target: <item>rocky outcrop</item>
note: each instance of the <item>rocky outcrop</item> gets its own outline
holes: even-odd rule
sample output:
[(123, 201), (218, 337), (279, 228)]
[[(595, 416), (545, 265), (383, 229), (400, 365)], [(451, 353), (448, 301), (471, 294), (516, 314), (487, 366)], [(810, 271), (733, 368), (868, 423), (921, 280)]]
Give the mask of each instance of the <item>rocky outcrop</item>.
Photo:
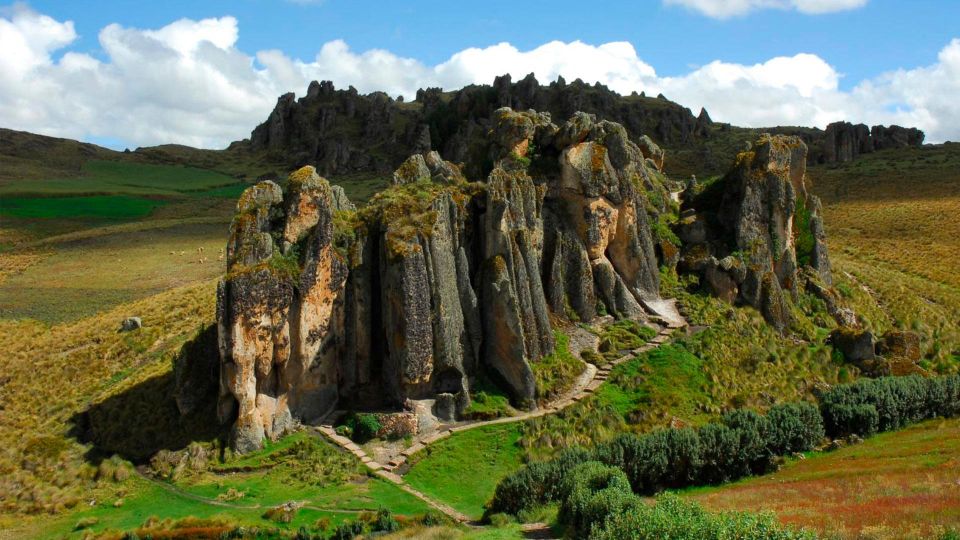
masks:
[(261, 182), (242, 194), (230, 231), (227, 253), (227, 275), (219, 284), (217, 313), (220, 357), (220, 402), (217, 411), (222, 422), (233, 421), (232, 444), (239, 452), (258, 448), (265, 437), (277, 437), (292, 426), (297, 418), (319, 418), (337, 402), (337, 359), (334, 353), (342, 335), (342, 306), (347, 267), (333, 244), (333, 194), (330, 185), (309, 166), (291, 175), (285, 195), (274, 182)]
[(740, 154), (732, 170), (718, 182), (689, 195), (679, 232), (685, 246), (680, 268), (701, 274), (703, 283), (716, 295), (729, 301), (743, 303), (757, 308), (771, 324), (782, 330), (792, 322), (789, 299), (798, 293), (798, 271), (801, 266), (811, 267), (825, 284), (832, 282), (818, 199), (806, 191), (805, 178), (807, 146), (797, 137), (764, 135), (749, 150)]
[(264, 438), (276, 437), (297, 422), (314, 419), (332, 407), (430, 409), (438, 418), (455, 419), (470, 403), (470, 384), (481, 374), (503, 384), (519, 407), (536, 408), (539, 395), (534, 373), (537, 362), (554, 351), (553, 318), (589, 321), (600, 313), (643, 318), (642, 302), (658, 300), (658, 257), (652, 223), (667, 204), (663, 179), (623, 126), (580, 112), (558, 127), (549, 114), (500, 108), (496, 111), (484, 153), (493, 165), (484, 182), (468, 183), (460, 167), (429, 151), (411, 156), (394, 172), (392, 185), (359, 210), (309, 166), (292, 173), (284, 190), (270, 181), (249, 188), (241, 197), (228, 244), (228, 274), (218, 290), (218, 326), (220, 357), (220, 419), (233, 424), (233, 446), (242, 452), (258, 447)]
[(844, 359), (857, 367), (865, 376), (878, 377), (892, 375), (901, 376), (913, 374), (923, 374), (924, 370), (917, 365), (921, 359), (921, 347), (919, 335), (915, 332), (894, 330), (886, 332), (878, 341), (870, 331), (842, 325), (828, 336), (828, 342), (842, 354)]
[[(379, 92), (361, 96), (353, 87), (337, 91), (329, 81), (311, 83), (305, 96), (298, 99), (292, 93), (281, 96), (267, 120), (253, 131), (249, 140), (231, 144), (231, 151), (264, 153), (291, 168), (313, 163), (321, 173), (330, 175), (362, 172), (385, 174), (410, 155), (438, 151), (449, 160), (464, 164), (463, 170), (472, 178), (483, 178), (491, 171), (489, 131), (496, 128), (495, 112), (501, 107), (541, 111), (555, 118), (568, 118), (580, 111), (621, 123), (634, 140), (648, 133), (660, 143), (686, 144), (707, 132), (712, 123), (704, 113), (698, 118), (688, 109), (669, 101), (637, 95), (623, 97), (600, 84), (590, 85), (578, 80), (568, 83), (561, 78), (543, 86), (531, 74), (516, 83), (507, 75), (495, 78), (493, 85), (472, 85), (453, 92), (430, 88), (418, 91), (415, 105)], [(662, 166), (662, 157), (653, 159)]]
[(924, 133), (916, 128), (905, 128), (898, 126), (882, 126), (878, 125), (871, 128), (863, 124), (852, 124), (848, 122), (835, 122), (827, 126), (823, 136), (821, 162), (832, 163), (853, 161), (861, 155), (884, 149), (913, 147), (922, 145), (924, 140)]

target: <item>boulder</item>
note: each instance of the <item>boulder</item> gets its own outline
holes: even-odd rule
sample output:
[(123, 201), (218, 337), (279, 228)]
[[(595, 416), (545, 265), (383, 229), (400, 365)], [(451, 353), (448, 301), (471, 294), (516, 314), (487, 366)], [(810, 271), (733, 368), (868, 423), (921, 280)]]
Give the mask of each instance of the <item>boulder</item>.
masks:
[(876, 349), (878, 354), (888, 359), (916, 364), (921, 360), (921, 343), (919, 333), (908, 331), (887, 331), (877, 343)]
[(398, 185), (423, 181), (431, 179), (431, 172), (427, 165), (423, 155), (417, 154), (410, 156), (393, 174), (392, 179), (393, 185)]
[(140, 317), (128, 317), (121, 321), (120, 330), (122, 332), (127, 332), (139, 329), (142, 327), (142, 321)]
[(645, 159), (650, 160), (656, 169), (658, 171), (662, 172), (665, 159), (665, 153), (648, 135), (643, 135), (638, 139), (637, 144)]
[(854, 328), (846, 327), (842, 327), (832, 331), (827, 340), (842, 353), (845, 359), (849, 362), (856, 363), (868, 360), (873, 360), (875, 357), (875, 340), (874, 336), (871, 332)]

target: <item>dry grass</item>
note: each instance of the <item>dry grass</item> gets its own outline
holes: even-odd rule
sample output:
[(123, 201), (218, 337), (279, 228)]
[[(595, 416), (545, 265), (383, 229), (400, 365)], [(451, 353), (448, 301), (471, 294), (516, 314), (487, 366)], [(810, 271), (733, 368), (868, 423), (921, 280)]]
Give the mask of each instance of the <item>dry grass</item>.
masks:
[(76, 320), (123, 303), (200, 280), (212, 279), (223, 272), (224, 262), (219, 259), (227, 226), (221, 223), (170, 224), (166, 227), (135, 230), (106, 228), (103, 234), (69, 235), (59, 241), (45, 241), (42, 246), (25, 248), (0, 255), (0, 276), (6, 277), (0, 283), (0, 315), (4, 318), (31, 318), (47, 322)]
[[(138, 384), (169, 373), (172, 355), (203, 325), (213, 321), (214, 282), (206, 282), (166, 292), (72, 323), (49, 327), (36, 321), (0, 321), (0, 396), (0, 505), (6, 516), (27, 513), (52, 513), (76, 506), (85, 498), (93, 496), (107, 483), (84, 457), (85, 448), (68, 437), (72, 417), (100, 399), (126, 391)], [(143, 317), (144, 328), (128, 333), (117, 333), (120, 320), (132, 312)]]
[(823, 199), (830, 249), (841, 291), (868, 320), (870, 326), (878, 333), (892, 328), (917, 330), (922, 335), (927, 366), (944, 372), (957, 369), (956, 356), (960, 355), (960, 335), (955, 322), (960, 319), (960, 189), (960, 143), (933, 147), (879, 152), (838, 167), (812, 169), (814, 190)]
[(946, 529), (960, 527), (960, 420), (934, 420), (899, 431), (878, 435), (862, 444), (792, 462), (775, 474), (745, 480), (728, 486), (691, 491), (687, 495), (713, 510), (773, 511), (783, 523), (819, 530), (829, 536), (848, 538), (923, 538), (933, 536)]

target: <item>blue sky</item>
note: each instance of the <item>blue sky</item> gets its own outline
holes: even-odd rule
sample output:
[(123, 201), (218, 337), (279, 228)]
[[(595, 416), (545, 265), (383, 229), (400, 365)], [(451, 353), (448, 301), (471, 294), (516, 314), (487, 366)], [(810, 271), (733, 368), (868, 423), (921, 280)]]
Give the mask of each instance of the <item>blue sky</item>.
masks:
[[(600, 81), (620, 92), (659, 92), (695, 110), (706, 106), (715, 119), (753, 126), (792, 124), (823, 126), (833, 120), (916, 125), (926, 130), (932, 140), (960, 139), (960, 108), (955, 99), (960, 86), (960, 0), (660, 0), (596, 2), (571, 1), (381, 2), (362, 0), (227, 0), (143, 2), (127, 0), (33, 0), (0, 8), (0, 66), (9, 76), (0, 85), (0, 122), (9, 127), (128, 146), (176, 142), (216, 148), (245, 135), (268, 114), (278, 94), (288, 91), (303, 92), (310, 79), (332, 79), (340, 88), (350, 84), (365, 92), (381, 90), (410, 97), (417, 87), (438, 85), (451, 88), (474, 82), (490, 82), (494, 74), (509, 70), (516, 78), (534, 70), (543, 81), (562, 75)], [(51, 98), (39, 108), (37, 96)]]
[(633, 43), (642, 59), (655, 66), (660, 75), (677, 75), (716, 59), (750, 65), (777, 56), (806, 52), (818, 55), (844, 74), (840, 88), (847, 89), (857, 82), (889, 70), (928, 64), (949, 40), (960, 35), (960, 0), (872, 0), (860, 9), (820, 15), (804, 15), (791, 10), (768, 9), (720, 21), (679, 6), (665, 6), (658, 0), (619, 0), (594, 4), (583, 0), (454, 2), (448, 1), (393, 2), (362, 0), (328, 0), (302, 3), (289, 0), (224, 0), (143, 2), (130, 0), (96, 0), (81, 2), (42, 0), (29, 3), (37, 10), (60, 19), (74, 20), (81, 38), (76, 48), (97, 53), (96, 33), (110, 22), (140, 28), (156, 28), (183, 17), (195, 19), (232, 15), (238, 19), (241, 31), (238, 47), (244, 50), (279, 49), (296, 58), (311, 59), (322, 43), (343, 38), (356, 50), (380, 48), (433, 65), (468, 47), (483, 47), (505, 41), (525, 50), (552, 40), (578, 40), (596, 44), (620, 40)]

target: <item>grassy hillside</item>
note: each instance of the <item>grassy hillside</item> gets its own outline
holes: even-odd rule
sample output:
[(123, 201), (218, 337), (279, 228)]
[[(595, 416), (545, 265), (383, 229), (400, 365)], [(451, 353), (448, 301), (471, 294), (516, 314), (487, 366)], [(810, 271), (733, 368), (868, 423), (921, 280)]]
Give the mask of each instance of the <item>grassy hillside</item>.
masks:
[(960, 528), (960, 487), (957, 476), (957, 465), (960, 454), (960, 419), (929, 421), (900, 431), (880, 434), (860, 444), (835, 451), (792, 460), (778, 472), (767, 476), (748, 479), (725, 486), (691, 490), (683, 494), (714, 510), (772, 511), (785, 523), (818, 530), (828, 537), (890, 539), (921, 538), (935, 537), (947, 530)]
[[(222, 453), (219, 427), (198, 431), (198, 423), (182, 419), (170, 402), (172, 358), (183, 344), (213, 321), (215, 279), (224, 269), (219, 257), (237, 195), (250, 179), (269, 171), (271, 165), (231, 154), (163, 146), (126, 155), (64, 141), (41, 140), (0, 138), (0, 150), (16, 145), (0, 162), (0, 288), (0, 527), (34, 535), (84, 535), (78, 524), (98, 532), (188, 516), (291, 530), (330, 519), (332, 524), (384, 506), (405, 516), (426, 512), (424, 505), (389, 484), (366, 477), (356, 462), (304, 432), (250, 456), (238, 458)], [(546, 457), (567, 446), (598, 442), (622, 431), (644, 431), (663, 425), (698, 425), (733, 407), (765, 408), (777, 402), (808, 398), (815, 387), (850, 380), (857, 372), (839, 361), (823, 340), (833, 325), (814, 299), (802, 294), (797, 304), (797, 322), (784, 337), (770, 329), (755, 310), (733, 307), (688, 291), (690, 283), (664, 272), (664, 293), (678, 298), (695, 331), (669, 345), (620, 365), (596, 394), (554, 416), (520, 424), (458, 433), (421, 455), (407, 478), (412, 486), (471, 515), (479, 516), (498, 479), (528, 458)], [(877, 333), (894, 328), (915, 329), (923, 338), (924, 367), (934, 373), (960, 369), (960, 277), (955, 257), (960, 250), (960, 145), (872, 153), (856, 163), (810, 169), (815, 191), (823, 198), (837, 289)], [(794, 463), (773, 479), (757, 479), (724, 489), (689, 494), (716, 508), (770, 508), (790, 523), (848, 513), (843, 529), (890, 537), (916, 532), (891, 526), (887, 511), (924, 522), (917, 531), (932, 532), (939, 516), (955, 525), (957, 501), (948, 472), (956, 465), (960, 424), (948, 421), (878, 437), (859, 447)], [(122, 457), (75, 439), (77, 419), (92, 407), (113, 422), (112, 439), (120, 449), (181, 450), (194, 440), (207, 454), (198, 467), (159, 483), (140, 477)], [(520, 534), (514, 525), (469, 536), (461, 530), (425, 527), (419, 531), (439, 537), (513, 538)], [(352, 199), (363, 200), (385, 183), (383, 177), (340, 178)], [(308, 501), (290, 523), (278, 524), (263, 517), (268, 508), (290, 500)], [(142, 316), (145, 328), (133, 334), (116, 333), (121, 318)], [(795, 483), (778, 508), (769, 507), (781, 479)], [(740, 132), (733, 132), (716, 147), (736, 146)], [(838, 493), (858, 492), (858, 499), (844, 502)]]
[(960, 143), (912, 149), (884, 151), (866, 155), (858, 161), (828, 168), (811, 169), (815, 192), (823, 199), (829, 246), (841, 291), (868, 320), (877, 333), (892, 328), (916, 330), (922, 335), (927, 368), (939, 371), (956, 370), (960, 353), (960, 331), (956, 323), (960, 318), (960, 272), (956, 257), (960, 250)]
[(93, 315), (108, 307), (125, 303), (170, 289), (219, 276), (225, 270), (221, 254), (228, 225), (219, 219), (205, 221), (162, 221), (155, 223), (139, 223), (137, 227), (103, 227), (85, 231), (86, 235), (70, 234), (48, 238), (31, 249), (36, 258), (33, 263), (18, 271), (13, 271), (0, 282), (0, 318), (10, 319), (29, 318), (50, 323), (73, 320)]
[[(313, 435), (295, 434), (257, 454), (240, 457), (221, 454), (220, 429), (210, 416), (181, 418), (170, 398), (173, 387), (172, 358), (184, 342), (213, 320), (214, 282), (206, 282), (171, 290), (74, 322), (50, 327), (34, 321), (0, 321), (0, 345), (6, 353), (0, 359), (0, 397), (4, 405), (0, 419), (0, 530), (17, 529), (21, 537), (82, 536), (86, 530), (128, 530), (148, 522), (189, 517), (218, 518), (232, 526), (240, 524), (277, 527), (290, 530), (326, 519), (333, 524), (385, 506), (400, 515), (415, 516), (427, 511), (425, 504), (386, 482), (365, 477), (358, 461)], [(181, 450), (195, 440), (191, 456), (201, 455), (184, 470), (165, 469), (162, 461), (152, 466), (168, 480), (151, 482), (138, 475), (127, 461), (95, 443), (79, 444), (76, 438), (82, 412), (99, 408), (97, 432), (116, 447), (150, 455), (162, 449)], [(307, 504), (290, 523), (275, 523), (263, 516), (271, 507), (293, 500)], [(117, 333), (118, 320), (131, 312), (143, 316), (144, 328), (133, 333)]]

